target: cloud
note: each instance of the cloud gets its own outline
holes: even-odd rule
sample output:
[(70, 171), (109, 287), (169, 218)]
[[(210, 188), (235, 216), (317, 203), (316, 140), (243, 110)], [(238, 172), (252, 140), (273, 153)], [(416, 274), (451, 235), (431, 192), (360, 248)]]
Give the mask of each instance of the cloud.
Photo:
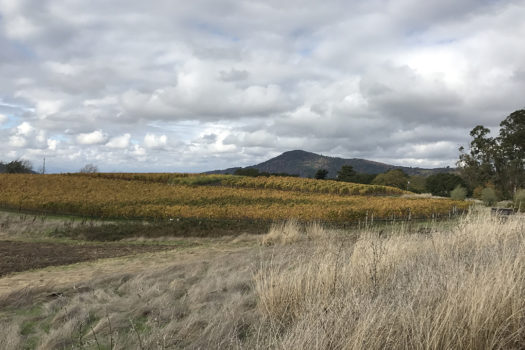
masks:
[(18, 148), (24, 147), (26, 146), (28, 142), (27, 141), (23, 136), (18, 135), (14, 135), (9, 138), (9, 145), (13, 147)]
[(219, 74), (220, 80), (227, 82), (241, 81), (247, 79), (249, 75), (249, 72), (245, 70), (238, 70), (233, 68), (228, 71), (220, 71)]
[(101, 130), (97, 130), (90, 133), (82, 133), (78, 135), (77, 134), (76, 140), (78, 144), (85, 145), (93, 145), (105, 143), (108, 139), (106, 134), (104, 134)]
[(1, 155), (39, 159), (44, 151), (59, 170), (74, 170), (91, 161), (105, 169), (147, 171), (156, 166), (149, 160), (170, 155), (156, 170), (189, 171), (253, 164), (294, 147), (331, 155), (366, 158), (407, 165), (454, 165), (458, 146), (469, 142), (468, 130), (479, 123), (495, 129), (501, 120), (516, 109), (524, 108), (525, 74), (525, 21), (525, 0), (420, 2), (415, 0), (327, 1), (304, 0), (299, 8), (296, 2), (259, 1), (241, 2), (231, 0), (186, 2), (175, 7), (163, 0), (148, 4), (135, 0), (125, 2), (62, 2), (27, 0), (0, 0), (0, 140)]
[(52, 151), (54, 151), (56, 150), (58, 145), (60, 142), (57, 140), (52, 139), (48, 139), (47, 141), (48, 149)]
[(196, 114), (204, 121), (222, 119), (235, 119), (245, 117), (270, 115), (291, 109), (292, 105), (279, 86), (275, 85), (261, 86), (249, 86), (245, 88), (238, 88), (230, 84), (211, 82), (196, 75), (190, 74), (179, 78), (179, 84), (175, 86), (170, 86), (157, 89), (150, 93), (143, 93), (133, 90), (128, 91), (123, 94), (121, 100), (125, 113), (137, 118), (144, 118), (174, 120), (192, 120)]
[(128, 147), (130, 143), (131, 136), (128, 132), (126, 134), (119, 136), (114, 137), (110, 139), (108, 143), (106, 143), (106, 146), (110, 148), (123, 149), (124, 149)]
[(24, 122), (17, 126), (17, 134), (23, 136), (30, 136), (34, 131), (35, 130), (33, 126), (28, 122)]
[(167, 136), (165, 135), (156, 136), (156, 135), (148, 133), (144, 138), (144, 143), (145, 147), (152, 149), (161, 149), (167, 146)]

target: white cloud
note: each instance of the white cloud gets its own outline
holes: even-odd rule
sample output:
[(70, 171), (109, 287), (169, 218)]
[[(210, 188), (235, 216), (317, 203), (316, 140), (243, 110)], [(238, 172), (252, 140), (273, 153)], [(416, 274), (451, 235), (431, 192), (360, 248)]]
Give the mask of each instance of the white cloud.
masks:
[(168, 136), (164, 135), (157, 136), (149, 133), (145, 135), (144, 139), (144, 143), (145, 147), (152, 149), (157, 149), (164, 148), (167, 144), (167, 137)]
[(6, 115), (2, 114), (0, 114), (0, 125), (5, 124), (3, 123), (7, 122), (8, 118)]
[(124, 149), (128, 147), (130, 143), (131, 135), (127, 132), (126, 134), (119, 136), (114, 137), (110, 139), (108, 143), (106, 143), (106, 146), (110, 148)]
[(59, 111), (63, 104), (63, 102), (59, 100), (41, 100), (37, 102), (36, 107), (36, 111), (39, 117), (41, 118), (45, 118), (49, 115), (57, 113)]
[(35, 129), (34, 128), (29, 122), (24, 122), (17, 126), (17, 133), (18, 135), (27, 136), (31, 135)]
[(97, 130), (90, 133), (82, 133), (77, 135), (76, 140), (78, 144), (85, 145), (92, 145), (105, 143), (107, 140), (107, 135), (105, 134), (100, 130)]
[(140, 161), (144, 161), (148, 158), (146, 157), (147, 153), (146, 150), (142, 147), (138, 145), (134, 144), (131, 153), (131, 155), (135, 157), (135, 159)]
[(27, 140), (22, 136), (18, 135), (14, 135), (9, 137), (9, 145), (13, 147), (18, 148), (25, 147), (27, 144)]
[(58, 145), (60, 142), (57, 140), (52, 139), (48, 139), (47, 142), (48, 149), (54, 151), (56, 150)]

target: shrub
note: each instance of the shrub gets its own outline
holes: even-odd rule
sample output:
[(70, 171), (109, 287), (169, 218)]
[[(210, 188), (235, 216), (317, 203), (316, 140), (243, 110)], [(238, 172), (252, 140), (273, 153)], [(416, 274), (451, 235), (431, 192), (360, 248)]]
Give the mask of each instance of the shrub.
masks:
[(498, 199), (497, 196), (496, 192), (493, 188), (489, 187), (482, 189), (481, 196), (481, 198), (484, 203), (486, 206), (490, 206), (496, 203)]
[(457, 200), (463, 200), (465, 199), (467, 195), (467, 192), (466, 188), (465, 188), (460, 185), (458, 185), (451, 191), (450, 195), (452, 199)]
[(87, 164), (78, 171), (81, 173), (86, 173), (90, 174), (97, 173), (99, 172), (98, 168), (96, 165), (89, 163), (91, 164)]
[(482, 192), (484, 188), (483, 186), (476, 186), (478, 187), (474, 188), (472, 196), (473, 198), (480, 199), (482, 198)]

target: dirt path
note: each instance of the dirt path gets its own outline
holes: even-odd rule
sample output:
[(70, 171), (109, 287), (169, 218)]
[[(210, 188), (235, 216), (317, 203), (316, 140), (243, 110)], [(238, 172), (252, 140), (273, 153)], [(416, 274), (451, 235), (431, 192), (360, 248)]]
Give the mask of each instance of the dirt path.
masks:
[(204, 257), (208, 258), (220, 254), (231, 252), (253, 246), (254, 239), (241, 242), (234, 242), (220, 243), (211, 246), (183, 247), (165, 246), (161, 251), (153, 252), (139, 252), (139, 254), (109, 258), (104, 258), (61, 266), (50, 266), (40, 269), (15, 273), (0, 278), (0, 297), (4, 296), (18, 290), (25, 289), (42, 288), (52, 290), (84, 283), (93, 279), (125, 273), (138, 273), (167, 266), (174, 263), (196, 261)]
[(111, 257), (117, 257), (142, 253), (160, 251), (170, 249), (170, 246), (160, 245), (150, 245), (110, 244), (106, 245), (96, 244), (68, 244), (48, 242), (31, 242), (9, 241), (0, 241), (0, 277), (7, 274), (50, 266), (66, 265), (79, 262)]

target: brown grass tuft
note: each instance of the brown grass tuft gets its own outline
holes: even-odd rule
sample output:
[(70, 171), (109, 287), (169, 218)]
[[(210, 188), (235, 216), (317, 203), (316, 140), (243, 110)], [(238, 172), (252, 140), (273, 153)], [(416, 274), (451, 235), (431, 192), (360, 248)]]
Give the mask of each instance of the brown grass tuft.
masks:
[(267, 234), (262, 237), (261, 242), (262, 244), (267, 246), (274, 245), (285, 245), (294, 243), (298, 241), (325, 238), (329, 238), (331, 232), (327, 231), (322, 225), (317, 222), (312, 222), (305, 225), (295, 219), (291, 219), (286, 221), (272, 224)]
[(315, 253), (302, 256), (293, 266), (266, 265), (255, 278), (259, 309), (276, 332), (273, 345), (279, 348), (354, 349), (403, 349), (407, 348), (438, 349), (444, 348), (475, 349), (489, 348), (494, 349), (521, 348), (525, 346), (525, 238), (524, 221), (518, 218), (510, 218), (503, 222), (500, 218), (472, 213), (450, 232), (444, 232), (427, 235), (392, 235), (383, 238), (373, 234), (363, 235), (353, 246), (340, 249), (332, 241), (319, 246)]

